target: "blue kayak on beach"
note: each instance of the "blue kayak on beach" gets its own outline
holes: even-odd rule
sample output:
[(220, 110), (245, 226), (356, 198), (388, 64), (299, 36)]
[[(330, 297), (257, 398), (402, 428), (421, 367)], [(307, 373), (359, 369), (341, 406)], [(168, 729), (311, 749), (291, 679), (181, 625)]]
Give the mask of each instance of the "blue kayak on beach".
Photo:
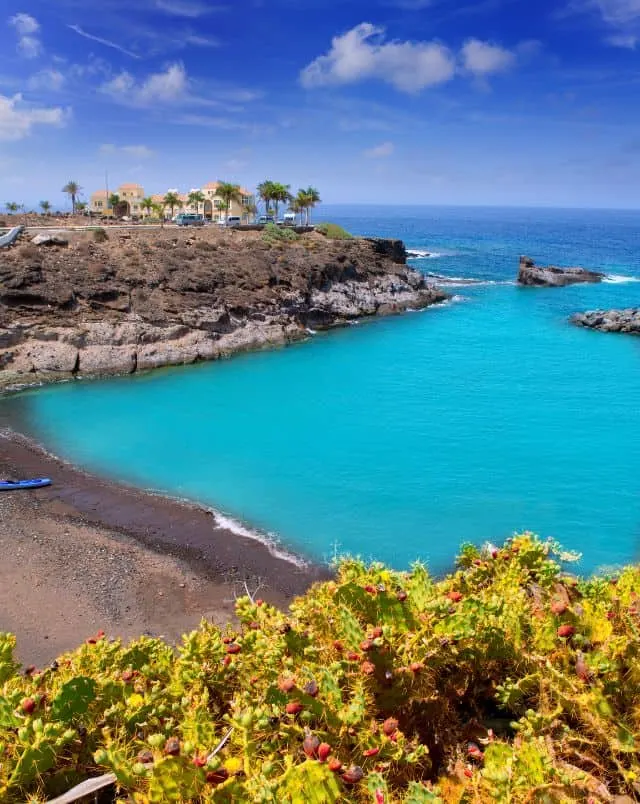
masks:
[(5, 490), (30, 489), (40, 488), (51, 485), (51, 479), (47, 478), (32, 478), (34, 479), (18, 480), (0, 480), (0, 491)]

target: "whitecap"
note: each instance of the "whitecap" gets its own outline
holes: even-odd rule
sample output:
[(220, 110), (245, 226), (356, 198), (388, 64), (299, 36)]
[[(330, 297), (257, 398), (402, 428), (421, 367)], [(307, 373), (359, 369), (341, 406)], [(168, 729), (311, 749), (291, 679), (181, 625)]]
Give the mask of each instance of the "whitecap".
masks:
[(603, 283), (611, 283), (615, 284), (624, 283), (640, 282), (640, 278), (638, 277), (613, 274), (604, 276)]
[(436, 252), (430, 252), (425, 250), (415, 249), (407, 249), (407, 257), (414, 259), (434, 259), (444, 256), (440, 253)]

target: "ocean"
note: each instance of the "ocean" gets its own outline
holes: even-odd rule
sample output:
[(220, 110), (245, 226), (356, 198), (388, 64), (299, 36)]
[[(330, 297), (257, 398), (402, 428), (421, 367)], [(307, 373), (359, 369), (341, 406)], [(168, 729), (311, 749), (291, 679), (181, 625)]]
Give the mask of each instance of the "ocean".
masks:
[[(316, 561), (347, 553), (406, 567), (420, 558), (436, 573), (450, 568), (462, 542), (500, 542), (517, 531), (530, 530), (583, 554), (577, 570), (586, 572), (640, 559), (640, 338), (585, 331), (567, 323), (570, 313), (598, 308), (640, 306), (640, 231), (636, 212), (581, 210), (344, 206), (322, 209), (317, 217), (332, 220), (356, 234), (402, 238), (412, 253), (411, 265), (441, 277), (478, 279), (478, 284), (449, 287), (454, 299), (445, 305), (319, 334), (302, 344), (207, 364), (161, 370), (147, 375), (63, 384), (28, 392), (13, 399), (29, 429), (54, 452), (86, 468), (128, 482), (211, 505), (234, 521)], [(524, 289), (514, 284), (521, 253), (543, 262), (604, 270), (611, 278), (603, 284), (552, 289)]]

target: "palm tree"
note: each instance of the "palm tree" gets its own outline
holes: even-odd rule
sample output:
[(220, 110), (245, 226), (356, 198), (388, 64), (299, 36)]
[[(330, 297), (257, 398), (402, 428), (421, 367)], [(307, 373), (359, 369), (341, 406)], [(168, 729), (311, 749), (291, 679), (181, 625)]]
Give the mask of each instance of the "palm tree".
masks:
[(297, 196), (298, 200), (306, 211), (306, 225), (310, 225), (310, 210), (314, 207), (321, 201), (319, 193), (317, 189), (311, 186), (307, 188), (299, 190)]
[(165, 218), (165, 209), (163, 204), (157, 203), (152, 203), (152, 208), (154, 212), (160, 220), (161, 228), (165, 227), (164, 226)]
[(114, 217), (116, 216), (118, 208), (120, 204), (120, 199), (119, 194), (113, 193), (108, 196), (108, 208), (112, 209)]
[(141, 202), (141, 206), (142, 210), (149, 214), (153, 211), (156, 205), (151, 197), (144, 197)]
[(203, 193), (199, 190), (193, 190), (188, 194), (187, 202), (189, 206), (195, 207), (196, 213), (198, 213), (200, 204), (204, 204), (206, 199)]
[(242, 203), (242, 193), (239, 185), (227, 182), (219, 181), (216, 191), (216, 195), (223, 201), (225, 210), (225, 221), (228, 220), (229, 209), (232, 202)]
[(5, 205), (6, 209), (9, 214), (14, 214), (18, 212), (20, 208), (20, 205), (16, 202), (6, 202)]
[(51, 210), (51, 205), (49, 201), (45, 200), (39, 202), (39, 205), (44, 215), (49, 215)]
[(296, 197), (292, 199), (290, 203), (289, 210), (297, 215), (300, 215), (300, 225), (302, 225), (302, 216), (306, 208), (305, 203), (306, 199), (301, 194), (301, 192), (299, 192)]
[(170, 207), (171, 211), (171, 218), (174, 218), (174, 213), (175, 207), (180, 205), (180, 200), (176, 192), (170, 191), (164, 196), (163, 202), (165, 207)]
[(275, 183), (269, 180), (266, 180), (257, 186), (257, 195), (264, 201), (265, 207), (265, 214), (268, 216), (270, 212), (271, 201), (274, 201), (273, 191), (274, 193)]
[(248, 223), (251, 218), (255, 221), (255, 217), (258, 210), (256, 204), (252, 201), (243, 204), (242, 207), (243, 217), (247, 218), (246, 219)]
[(76, 205), (76, 211), (80, 212), (84, 212), (85, 211), (87, 206), (86, 202), (77, 202)]
[(278, 220), (278, 211), (280, 203), (286, 203), (290, 201), (292, 197), (290, 191), (290, 185), (286, 185), (279, 183), (273, 183), (272, 190), (272, 197), (275, 207), (275, 215), (276, 223)]
[(62, 192), (70, 196), (72, 204), (72, 213), (75, 214), (76, 210), (76, 205), (77, 197), (80, 193), (83, 188), (75, 181), (71, 180), (62, 188)]

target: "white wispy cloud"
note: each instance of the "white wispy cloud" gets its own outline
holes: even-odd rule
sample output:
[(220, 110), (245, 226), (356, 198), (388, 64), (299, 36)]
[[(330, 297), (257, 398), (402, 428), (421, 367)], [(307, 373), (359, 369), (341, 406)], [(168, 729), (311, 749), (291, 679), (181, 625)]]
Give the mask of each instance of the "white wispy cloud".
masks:
[(376, 146), (365, 150), (363, 154), (366, 158), (377, 159), (387, 158), (393, 154), (395, 150), (395, 145), (390, 141), (388, 141)]
[(476, 39), (469, 39), (463, 46), (461, 50), (461, 58), (464, 69), (476, 76), (482, 78), (511, 68), (516, 63), (516, 57), (514, 53), (500, 46)]
[(606, 43), (614, 47), (629, 49), (635, 49), (639, 41), (639, 37), (634, 34), (628, 34), (621, 33), (609, 35), (605, 39)]
[(568, 11), (574, 13), (597, 14), (609, 32), (604, 38), (605, 43), (615, 47), (634, 49), (640, 40), (640, 0), (573, 0), (569, 3)]
[(40, 24), (35, 18), (28, 14), (21, 12), (9, 18), (8, 22), (16, 31), (18, 35), (18, 51), (26, 58), (36, 58), (42, 53), (42, 44), (38, 34), (40, 30)]
[(81, 36), (91, 41), (96, 42), (105, 46), (119, 51), (126, 55), (135, 59), (140, 59), (139, 55), (131, 51), (119, 44), (111, 40), (96, 36), (87, 32), (78, 25), (75, 24), (66, 26)]
[(167, 66), (164, 71), (151, 74), (141, 81), (137, 81), (130, 73), (124, 71), (102, 85), (101, 90), (115, 99), (123, 103), (138, 106), (146, 106), (156, 103), (168, 103), (185, 100), (188, 94), (188, 77), (183, 64), (177, 62)]
[(458, 54), (441, 43), (433, 41), (407, 41), (387, 40), (385, 28), (368, 23), (362, 23), (344, 34), (334, 37), (329, 52), (317, 58), (301, 71), (300, 78), (302, 85), (308, 88), (354, 83), (359, 81), (376, 79), (390, 84), (400, 91), (412, 93), (450, 81), (460, 70), (481, 79), (506, 70), (516, 63), (517, 54), (498, 45), (476, 39), (469, 39)]
[(390, 84), (402, 91), (413, 92), (449, 81), (455, 73), (455, 60), (449, 48), (435, 42), (411, 42), (385, 41), (385, 28), (364, 22), (344, 34), (333, 38), (329, 52), (317, 58), (303, 69), (300, 78), (303, 86), (310, 88), (322, 86), (353, 83), (367, 79), (378, 79)]
[(31, 134), (34, 126), (64, 126), (72, 110), (59, 107), (41, 107), (25, 102), (21, 94), (17, 94), (11, 97), (0, 95), (0, 140), (9, 141), (15, 141), (23, 139)]
[(107, 143), (101, 145), (99, 149), (99, 153), (104, 156), (109, 155), (123, 155), (138, 159), (146, 159), (154, 156), (155, 152), (146, 145), (129, 145), (119, 146)]
[(210, 4), (199, 2), (195, 0), (155, 0), (155, 7), (159, 10), (171, 15), (192, 18), (197, 18), (205, 15), (220, 9), (220, 7)]
[(66, 78), (64, 74), (55, 68), (49, 68), (39, 71), (30, 77), (27, 83), (27, 87), (32, 90), (60, 91), (66, 82)]

